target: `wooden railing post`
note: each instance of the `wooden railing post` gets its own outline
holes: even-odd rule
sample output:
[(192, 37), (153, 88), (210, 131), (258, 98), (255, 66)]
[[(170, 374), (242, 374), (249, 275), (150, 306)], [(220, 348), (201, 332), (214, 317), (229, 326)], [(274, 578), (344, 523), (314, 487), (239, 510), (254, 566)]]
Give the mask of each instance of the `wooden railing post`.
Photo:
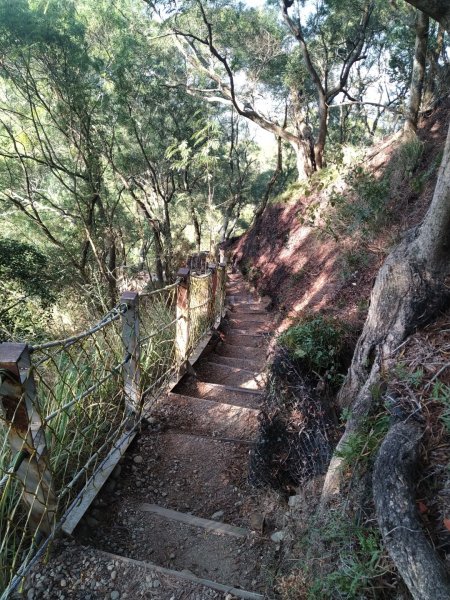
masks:
[(8, 441), (14, 458), (20, 453), (26, 455), (14, 475), (22, 484), (21, 498), (28, 509), (27, 525), (36, 533), (49, 534), (54, 524), (56, 511), (56, 500), (48, 458), (44, 428), (37, 408), (36, 387), (31, 368), (31, 360), (27, 344), (1, 343), (0, 348), (0, 405), (2, 416), (8, 430)]
[(216, 292), (220, 294), (220, 316), (223, 316), (224, 307), (226, 294), (226, 263), (220, 263), (218, 270), (218, 280), (217, 287), (218, 291)]
[(217, 267), (215, 263), (209, 263), (208, 268), (211, 272), (211, 284), (210, 291), (211, 289), (211, 294), (209, 298), (208, 313), (209, 322), (211, 327), (215, 324), (216, 318), (220, 315), (216, 315), (216, 306), (217, 284), (218, 278), (217, 271)]
[(139, 293), (132, 291), (127, 291), (122, 294), (120, 301), (128, 307), (122, 316), (122, 338), (125, 354), (129, 359), (125, 364), (123, 368), (123, 378), (125, 397), (125, 401), (129, 412), (139, 416), (142, 409), (141, 379), (140, 358), (139, 329)]
[(189, 350), (190, 318), (189, 310), (190, 300), (190, 268), (180, 268), (176, 276), (181, 280), (177, 287), (176, 322), (176, 350), (177, 362), (179, 366), (183, 365), (187, 358)]

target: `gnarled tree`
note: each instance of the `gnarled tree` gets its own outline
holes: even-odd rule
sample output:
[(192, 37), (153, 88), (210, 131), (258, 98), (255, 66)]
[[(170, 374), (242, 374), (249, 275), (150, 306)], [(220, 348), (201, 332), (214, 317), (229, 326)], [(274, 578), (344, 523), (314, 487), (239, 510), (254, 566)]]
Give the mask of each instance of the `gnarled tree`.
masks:
[[(415, 328), (423, 325), (432, 318), (438, 310), (448, 305), (450, 295), (450, 127), (432, 201), (422, 224), (407, 233), (399, 245), (392, 251), (379, 271), (372, 291), (369, 312), (361, 335), (358, 341), (348, 374), (339, 394), (340, 405), (351, 408), (350, 417), (329, 468), (325, 480), (322, 499), (323, 504), (340, 491), (343, 461), (338, 452), (345, 447), (352, 435), (358, 432), (374, 401), (374, 391), (380, 383), (382, 371), (394, 363), (396, 352), (405, 339)], [(410, 590), (421, 589), (420, 582), (414, 580), (420, 576), (420, 572), (414, 569), (404, 578)], [(447, 3), (442, 1), (442, 23), (449, 27)], [(432, 600), (433, 596), (421, 596), (417, 594), (413, 597), (425, 600)], [(390, 454), (391, 461), (398, 461), (403, 457)], [(450, 597), (450, 583), (444, 581), (445, 588)], [(411, 548), (405, 546), (404, 553), (410, 552)], [(417, 4), (427, 12), (420, 0)], [(437, 14), (429, 10), (430, 16)], [(434, 9), (438, 3), (432, 3)], [(413, 580), (408, 576), (412, 573)]]

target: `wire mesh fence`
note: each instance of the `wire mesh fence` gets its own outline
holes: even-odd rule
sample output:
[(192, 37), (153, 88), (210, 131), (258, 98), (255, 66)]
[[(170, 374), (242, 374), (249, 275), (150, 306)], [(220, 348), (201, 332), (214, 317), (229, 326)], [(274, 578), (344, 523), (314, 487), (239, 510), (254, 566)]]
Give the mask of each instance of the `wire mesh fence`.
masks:
[(189, 337), (189, 351), (193, 350), (198, 344), (200, 340), (212, 325), (211, 319), (210, 308), (212, 289), (212, 280), (213, 274), (210, 272), (203, 275), (191, 275), (190, 290), (189, 313), (190, 322)]
[(158, 291), (139, 294), (132, 292), (124, 294), (120, 303), (89, 330), (68, 338), (30, 347), (25, 344), (0, 343), (0, 591), (2, 600), (19, 581), (17, 573), (21, 574), (43, 540), (51, 538), (109, 456), (138, 425), (144, 408), (149, 409), (181, 371), (181, 367), (222, 312), (225, 270), (206, 269), (203, 257), (199, 264), (204, 273), (191, 274), (184, 268), (183, 279)]
[(141, 388), (147, 407), (154, 403), (161, 391), (175, 375), (179, 367), (176, 352), (176, 325), (178, 319), (176, 313), (177, 285), (174, 285), (163, 293), (154, 293), (150, 295), (141, 297), (140, 304), (140, 340)]

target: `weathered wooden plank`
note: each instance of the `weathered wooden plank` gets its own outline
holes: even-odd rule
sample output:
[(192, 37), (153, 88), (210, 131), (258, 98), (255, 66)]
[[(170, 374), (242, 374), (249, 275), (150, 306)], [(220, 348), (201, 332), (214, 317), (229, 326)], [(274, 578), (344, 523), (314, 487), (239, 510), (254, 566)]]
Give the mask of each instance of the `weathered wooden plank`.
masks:
[(139, 510), (157, 515), (189, 525), (202, 528), (213, 533), (227, 535), (239, 538), (246, 538), (249, 533), (248, 530), (217, 521), (194, 516), (190, 514), (184, 513), (153, 504), (145, 503), (139, 506)]
[(64, 524), (62, 526), (62, 530), (67, 534), (71, 534), (97, 495), (124, 453), (133, 440), (137, 433), (136, 428), (133, 431), (127, 432), (118, 440), (113, 449), (104, 460), (96, 471), (86, 485), (80, 498), (73, 502), (63, 517)]

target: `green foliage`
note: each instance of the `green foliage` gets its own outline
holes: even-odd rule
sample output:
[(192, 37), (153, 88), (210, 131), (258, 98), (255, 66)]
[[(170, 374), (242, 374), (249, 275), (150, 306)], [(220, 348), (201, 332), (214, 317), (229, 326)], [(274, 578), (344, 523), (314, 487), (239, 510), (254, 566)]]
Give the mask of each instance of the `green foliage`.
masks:
[(438, 380), (433, 384), (432, 395), (433, 399), (439, 402), (443, 405), (443, 411), (441, 417), (441, 419), (448, 433), (450, 434), (450, 387), (439, 380)]
[(280, 586), (282, 600), (296, 600), (300, 598), (311, 600), (337, 600), (358, 600), (370, 598), (379, 598), (377, 594), (385, 574), (385, 554), (383, 550), (379, 531), (374, 527), (362, 525), (346, 511), (343, 506), (333, 510), (323, 511), (309, 518), (301, 532), (296, 549), (298, 567)]
[(341, 457), (347, 467), (351, 467), (353, 472), (357, 469), (359, 473), (365, 472), (374, 459), (377, 451), (383, 440), (388, 430), (390, 421), (390, 417), (388, 413), (384, 411), (373, 416), (366, 418), (358, 433), (351, 434), (342, 448), (335, 455)]
[(347, 236), (357, 234), (370, 239), (379, 229), (388, 217), (386, 205), (389, 198), (389, 180), (384, 178), (378, 179), (361, 167), (356, 167), (348, 172), (344, 179), (347, 186), (346, 192), (336, 191), (332, 185), (332, 179), (324, 183), (324, 187), (329, 186), (329, 203), (325, 206), (319, 202), (312, 202), (300, 217), (300, 221), (311, 227), (316, 227), (323, 233), (338, 241), (341, 236)]
[(45, 305), (54, 301), (55, 295), (51, 285), (53, 277), (51, 276), (47, 257), (28, 243), (22, 242), (12, 239), (0, 239), (0, 279), (3, 284), (14, 285), (17, 289), (25, 294), (39, 297)]
[(408, 177), (411, 176), (418, 165), (423, 153), (424, 144), (418, 137), (414, 137), (411, 139), (402, 143), (395, 153), (395, 155), (392, 162), (391, 161), (392, 168), (399, 170)]
[(366, 593), (371, 592), (377, 578), (383, 576), (383, 568), (380, 564), (382, 553), (380, 535), (377, 529), (372, 527), (363, 529), (352, 524), (343, 523), (338, 520), (333, 527), (325, 528), (323, 532), (323, 544), (340, 545), (338, 557), (339, 561), (336, 569), (315, 581), (309, 591), (308, 598), (312, 600), (318, 598), (333, 600), (338, 597), (348, 600), (355, 600), (366, 597)]
[(0, 239), (0, 339), (6, 340), (15, 339), (35, 339), (41, 337), (51, 321), (49, 309), (56, 299), (56, 294), (54, 288), (54, 278), (50, 270), (47, 257), (29, 244), (11, 239)]
[(350, 250), (346, 250), (341, 253), (339, 257), (339, 262), (342, 279), (346, 281), (356, 274), (358, 271), (367, 267), (371, 259), (370, 254), (363, 249), (359, 248), (355, 248)]
[(424, 375), (424, 371), (421, 367), (412, 372), (410, 371), (404, 363), (398, 362), (395, 367), (395, 373), (396, 377), (403, 381), (414, 388), (419, 388), (423, 381)]
[(299, 323), (292, 326), (279, 337), (279, 343), (287, 349), (293, 358), (301, 361), (307, 371), (311, 371), (320, 377), (324, 376), (329, 382), (336, 383), (341, 380), (340, 373), (343, 364), (341, 354), (344, 344), (344, 337), (346, 332), (344, 326), (335, 319), (319, 315), (306, 318)]

